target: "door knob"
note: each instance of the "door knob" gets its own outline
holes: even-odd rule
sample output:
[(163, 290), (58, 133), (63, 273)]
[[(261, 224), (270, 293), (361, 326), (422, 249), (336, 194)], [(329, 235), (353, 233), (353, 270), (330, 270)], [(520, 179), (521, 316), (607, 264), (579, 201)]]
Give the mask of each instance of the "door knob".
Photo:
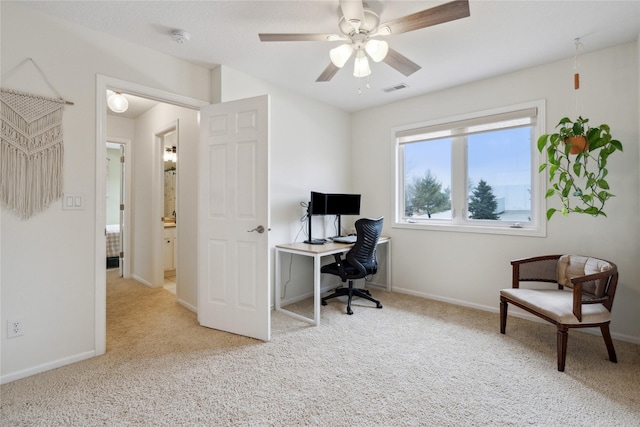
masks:
[(264, 226), (260, 225), (255, 228), (251, 230), (248, 230), (248, 232), (251, 232), (256, 231), (261, 234), (264, 233), (265, 229)]

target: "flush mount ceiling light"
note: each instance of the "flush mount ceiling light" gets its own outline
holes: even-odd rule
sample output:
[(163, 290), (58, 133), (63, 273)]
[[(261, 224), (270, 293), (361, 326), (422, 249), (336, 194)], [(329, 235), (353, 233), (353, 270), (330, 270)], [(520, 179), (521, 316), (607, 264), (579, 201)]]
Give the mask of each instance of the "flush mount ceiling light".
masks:
[(117, 92), (108, 91), (108, 95), (107, 102), (108, 106), (113, 112), (118, 113), (122, 113), (126, 112), (129, 106), (128, 100), (124, 97), (121, 93)]
[(171, 34), (172, 34), (172, 37), (176, 43), (180, 44), (184, 44), (188, 42), (191, 38), (191, 34), (186, 31), (182, 30), (173, 30)]
[(265, 34), (259, 34), (260, 40), (264, 42), (307, 41), (344, 41), (345, 43), (331, 50), (329, 54), (331, 61), (316, 81), (323, 82), (330, 81), (355, 53), (354, 76), (359, 77), (365, 77), (371, 74), (369, 58), (376, 62), (383, 62), (405, 75), (409, 76), (419, 70), (420, 66), (398, 52), (390, 48), (388, 43), (378, 38), (409, 32), (470, 16), (468, 0), (455, 0), (399, 18), (380, 23), (380, 16), (361, 1), (349, 0), (340, 0), (341, 17), (337, 23), (341, 34), (289, 34), (285, 33)]

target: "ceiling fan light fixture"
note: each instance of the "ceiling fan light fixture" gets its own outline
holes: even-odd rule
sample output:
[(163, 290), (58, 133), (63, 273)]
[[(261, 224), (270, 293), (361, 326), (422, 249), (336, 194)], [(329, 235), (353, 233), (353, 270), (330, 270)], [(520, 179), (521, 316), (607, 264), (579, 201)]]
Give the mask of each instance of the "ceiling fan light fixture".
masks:
[(338, 68), (342, 68), (351, 56), (353, 53), (353, 47), (349, 44), (344, 44), (330, 50), (330, 58), (333, 64)]
[(108, 97), (107, 102), (108, 106), (113, 112), (118, 113), (123, 113), (127, 110), (129, 105), (128, 101), (122, 94), (118, 92), (114, 92), (113, 94)]
[(358, 50), (356, 55), (354, 67), (354, 71), (353, 75), (356, 77), (365, 77), (370, 75), (371, 71), (368, 60), (363, 50)]
[(388, 52), (389, 47), (387, 42), (383, 41), (370, 39), (366, 43), (364, 48), (367, 54), (371, 57), (374, 62), (381, 62), (386, 56)]

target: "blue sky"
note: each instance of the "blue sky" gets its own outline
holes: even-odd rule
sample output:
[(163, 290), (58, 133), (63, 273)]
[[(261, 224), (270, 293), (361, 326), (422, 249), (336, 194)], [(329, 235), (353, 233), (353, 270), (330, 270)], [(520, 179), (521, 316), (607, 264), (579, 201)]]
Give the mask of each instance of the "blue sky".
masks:
[[(520, 205), (527, 205), (531, 178), (531, 129), (526, 127), (474, 134), (467, 136), (469, 179), (476, 186), (480, 179), (484, 179), (493, 189), (496, 196), (511, 197), (518, 208), (528, 208)], [(405, 175), (412, 183), (414, 177), (422, 177), (428, 169), (443, 184), (443, 189), (451, 186), (451, 139), (447, 138), (419, 143), (412, 143), (405, 146)]]

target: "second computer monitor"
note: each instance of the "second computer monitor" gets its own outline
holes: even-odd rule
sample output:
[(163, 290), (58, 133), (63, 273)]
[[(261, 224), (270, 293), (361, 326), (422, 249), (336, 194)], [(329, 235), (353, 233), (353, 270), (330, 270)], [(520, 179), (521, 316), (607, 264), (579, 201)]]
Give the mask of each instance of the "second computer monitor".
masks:
[(360, 215), (360, 208), (361, 194), (327, 194), (326, 211), (326, 215)]

